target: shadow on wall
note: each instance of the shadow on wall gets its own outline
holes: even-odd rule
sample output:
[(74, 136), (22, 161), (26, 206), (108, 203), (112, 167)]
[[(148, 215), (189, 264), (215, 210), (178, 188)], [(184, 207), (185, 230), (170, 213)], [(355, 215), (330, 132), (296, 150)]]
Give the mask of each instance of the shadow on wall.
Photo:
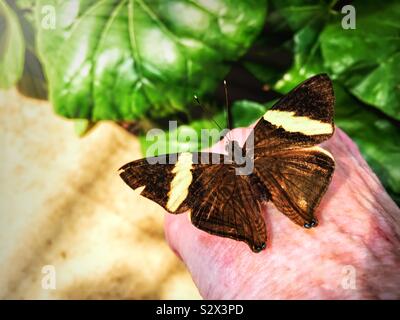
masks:
[[(139, 143), (134, 137), (113, 123), (101, 123), (84, 138), (78, 138), (75, 134), (72, 122), (56, 116), (48, 103), (22, 97), (14, 90), (0, 93), (0, 121), (3, 134), (1, 159), (2, 167), (0, 210), (0, 298), (47, 299), (199, 299), (199, 294), (184, 266), (168, 247), (164, 239), (163, 226), (163, 210), (127, 187), (119, 177), (117, 169), (123, 164), (141, 156)], [(44, 270), (55, 270), (55, 289), (43, 287), (50, 283)], [(50, 269), (42, 268), (50, 265)]]

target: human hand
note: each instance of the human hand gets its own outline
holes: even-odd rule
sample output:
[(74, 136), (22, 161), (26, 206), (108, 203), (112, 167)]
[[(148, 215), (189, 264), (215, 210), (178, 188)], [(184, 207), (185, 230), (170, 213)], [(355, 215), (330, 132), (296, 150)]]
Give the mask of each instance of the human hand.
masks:
[[(187, 266), (202, 296), (207, 299), (399, 299), (400, 297), (400, 210), (386, 192), (359, 152), (356, 146), (344, 132), (337, 128), (333, 137), (321, 146), (333, 153), (336, 163), (336, 169), (330, 186), (315, 214), (320, 224), (316, 228), (304, 229), (295, 224), (277, 210), (271, 202), (264, 205), (261, 213), (266, 220), (268, 236), (267, 249), (259, 253), (253, 253), (245, 243), (211, 235), (198, 229), (192, 225), (186, 214), (176, 215), (167, 215), (165, 225), (166, 238), (171, 247)], [(229, 135), (243, 143), (245, 137), (243, 129), (235, 129)], [(222, 153), (224, 143), (219, 143), (211, 150)]]

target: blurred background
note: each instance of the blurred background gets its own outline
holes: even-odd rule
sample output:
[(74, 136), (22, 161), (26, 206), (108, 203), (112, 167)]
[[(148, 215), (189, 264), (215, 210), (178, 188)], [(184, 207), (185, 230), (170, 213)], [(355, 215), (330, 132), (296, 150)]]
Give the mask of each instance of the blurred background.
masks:
[[(168, 129), (168, 120), (177, 120), (176, 137), (165, 143), (169, 152), (199, 150), (205, 145), (187, 138), (204, 128), (225, 127), (223, 80), (227, 80), (235, 127), (247, 126), (254, 122), (281, 96), (312, 75), (325, 72), (333, 79), (336, 99), (335, 123), (349, 134), (394, 200), (400, 204), (400, 2), (282, 0), (102, 0), (0, 0), (0, 117), (1, 139), (0, 244), (0, 297), (4, 299), (201, 299), (185, 267), (167, 246), (163, 230), (164, 211), (158, 206), (127, 187), (118, 176), (118, 168), (125, 163), (142, 157), (150, 149), (146, 134), (152, 128)], [(205, 107), (201, 108), (192, 99), (195, 93)]]

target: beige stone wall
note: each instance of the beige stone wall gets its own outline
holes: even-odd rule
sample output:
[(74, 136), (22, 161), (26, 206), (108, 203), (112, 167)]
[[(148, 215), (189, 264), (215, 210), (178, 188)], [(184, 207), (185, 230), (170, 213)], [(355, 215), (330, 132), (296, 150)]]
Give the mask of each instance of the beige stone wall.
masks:
[[(0, 298), (49, 299), (66, 299), (70, 298), (85, 299), (116, 299), (199, 299), (199, 294), (184, 266), (167, 246), (164, 237), (163, 227), (164, 211), (155, 204), (129, 189), (118, 176), (117, 169), (127, 162), (141, 157), (138, 139), (111, 122), (98, 124), (84, 139), (75, 135), (72, 122), (55, 115), (49, 103), (26, 98), (20, 95), (14, 90), (0, 92), (0, 160), (1, 164), (0, 205)], [(43, 265), (54, 265), (56, 272), (56, 290), (46, 290), (42, 288), (42, 269)]]

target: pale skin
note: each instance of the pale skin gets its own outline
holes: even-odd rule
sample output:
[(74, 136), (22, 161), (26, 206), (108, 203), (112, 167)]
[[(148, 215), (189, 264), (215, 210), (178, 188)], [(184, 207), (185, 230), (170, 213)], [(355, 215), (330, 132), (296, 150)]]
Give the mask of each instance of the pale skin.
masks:
[[(173, 215), (166, 215), (165, 230), (168, 243), (186, 265), (204, 299), (400, 299), (400, 210), (392, 200), (360, 154), (358, 148), (343, 131), (337, 128), (333, 137), (321, 146), (332, 153), (336, 162), (336, 168), (331, 184), (315, 213), (320, 225), (310, 230), (302, 228), (292, 222), (275, 208), (271, 202), (263, 206), (262, 213), (266, 223), (268, 234), (267, 249), (259, 253), (253, 253), (245, 243), (211, 235), (198, 229), (191, 224), (187, 214)], [(235, 138), (243, 143), (243, 130), (237, 129), (230, 133), (231, 139)], [(213, 152), (223, 152), (223, 143), (213, 147)]]

